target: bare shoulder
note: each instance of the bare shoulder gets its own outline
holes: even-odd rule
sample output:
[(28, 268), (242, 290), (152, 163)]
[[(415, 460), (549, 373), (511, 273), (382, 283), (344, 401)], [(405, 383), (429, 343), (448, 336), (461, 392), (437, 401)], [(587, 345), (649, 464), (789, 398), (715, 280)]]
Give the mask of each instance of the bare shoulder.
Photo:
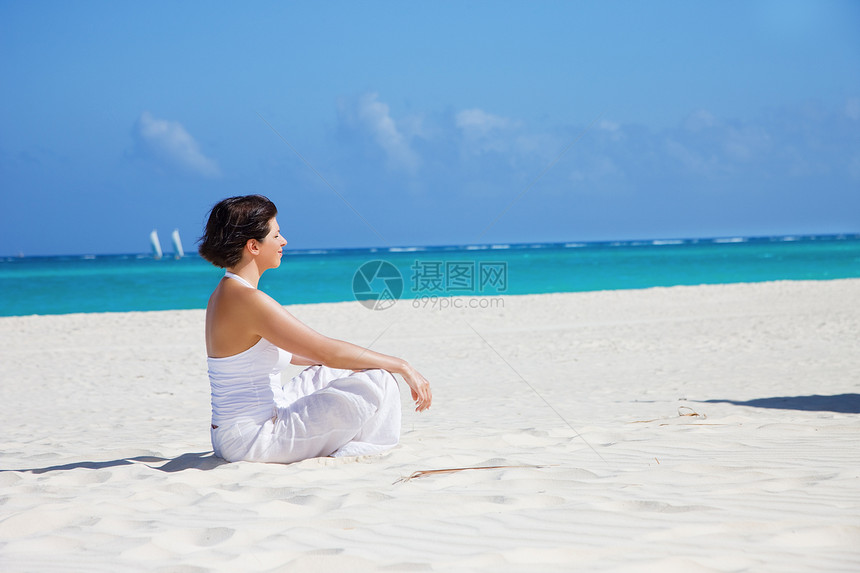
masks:
[(286, 350), (301, 354), (298, 341), (310, 342), (319, 339), (320, 335), (303, 323), (276, 300), (264, 292), (238, 284), (230, 284), (234, 281), (224, 281), (216, 289), (212, 296), (207, 314), (207, 329), (210, 342), (210, 355), (229, 355), (251, 346), (261, 337)]
[(254, 309), (268, 314), (274, 311), (281, 312), (286, 312), (286, 310), (281, 304), (268, 294), (258, 289), (247, 289), (243, 296), (243, 302), (249, 305)]
[(242, 285), (223, 284), (219, 287), (225, 291), (222, 295), (224, 305), (228, 312), (241, 314), (244, 320), (255, 332), (259, 333), (264, 324), (269, 323), (273, 320), (297, 320), (279, 302), (261, 290), (248, 288)]
[(213, 292), (208, 303), (206, 317), (206, 339), (209, 356), (217, 357), (233, 355), (250, 347), (260, 339), (260, 322), (264, 312), (267, 296), (263, 293), (239, 284), (230, 284), (234, 281), (222, 281)]

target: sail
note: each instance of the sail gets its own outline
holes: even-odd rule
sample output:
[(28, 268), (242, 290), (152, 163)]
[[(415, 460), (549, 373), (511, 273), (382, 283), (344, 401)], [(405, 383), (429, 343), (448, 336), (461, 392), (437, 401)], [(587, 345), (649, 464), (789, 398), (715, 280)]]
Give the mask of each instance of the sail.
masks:
[(174, 229), (171, 236), (174, 249), (174, 255), (176, 259), (182, 258), (184, 255), (184, 251), (182, 246), (180, 237), (178, 229)]
[(157, 232), (154, 228), (150, 235), (150, 240), (152, 248), (153, 257), (156, 259), (162, 258), (162, 251), (160, 243)]

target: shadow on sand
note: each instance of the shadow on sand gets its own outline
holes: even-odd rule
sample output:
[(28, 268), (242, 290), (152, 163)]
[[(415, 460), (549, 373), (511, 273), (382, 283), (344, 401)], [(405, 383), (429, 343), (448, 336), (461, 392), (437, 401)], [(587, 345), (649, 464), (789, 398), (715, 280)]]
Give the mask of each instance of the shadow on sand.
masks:
[[(210, 470), (228, 462), (215, 456), (211, 451), (195, 453), (186, 453), (172, 459), (153, 456), (140, 456), (100, 462), (88, 461), (74, 462), (60, 465), (37, 468), (7, 469), (0, 472), (27, 472), (38, 474), (54, 471), (61, 471), (77, 469), (103, 469), (137, 463), (142, 463), (155, 470), (170, 473), (192, 469), (205, 470)], [(161, 463), (163, 465), (153, 465)]]
[(809, 411), (824, 411), (840, 413), (856, 414), (860, 413), (860, 394), (853, 393), (828, 396), (815, 395), (805, 396), (782, 397), (762, 398), (744, 401), (740, 401), (725, 399), (717, 399), (698, 401), (705, 403), (728, 403), (736, 405), (763, 408)]

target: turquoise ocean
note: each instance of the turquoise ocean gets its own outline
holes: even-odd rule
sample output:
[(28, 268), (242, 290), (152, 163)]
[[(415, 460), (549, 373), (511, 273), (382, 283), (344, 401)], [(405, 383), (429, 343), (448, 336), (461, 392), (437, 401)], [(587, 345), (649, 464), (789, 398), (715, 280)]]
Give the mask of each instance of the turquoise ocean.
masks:
[[(280, 268), (266, 272), (259, 287), (283, 304), (353, 301), (386, 292), (395, 298), (417, 300), (437, 297), (506, 295), (646, 288), (657, 286), (712, 284), (782, 280), (824, 280), (860, 277), (860, 235), (844, 235), (601, 242), (595, 243), (505, 244), (498, 245), (285, 251)], [(176, 260), (168, 254), (158, 261), (149, 255), (116, 255), (0, 258), (0, 316), (189, 309), (205, 308), (208, 296), (224, 272), (194, 255)]]

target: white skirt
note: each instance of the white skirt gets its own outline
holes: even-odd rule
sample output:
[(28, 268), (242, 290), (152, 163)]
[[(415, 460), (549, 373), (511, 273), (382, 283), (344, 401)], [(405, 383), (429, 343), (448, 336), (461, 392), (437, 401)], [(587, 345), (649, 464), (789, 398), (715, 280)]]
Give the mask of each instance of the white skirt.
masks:
[(357, 372), (312, 365), (280, 389), (276, 387), (272, 417), (264, 421), (238, 419), (211, 430), (212, 444), (216, 455), (230, 462), (243, 461), (290, 463), (314, 457), (331, 456), (355, 456), (379, 453), (394, 447), (399, 441), (401, 421), (400, 397), (396, 381), (389, 372), (377, 369)]

